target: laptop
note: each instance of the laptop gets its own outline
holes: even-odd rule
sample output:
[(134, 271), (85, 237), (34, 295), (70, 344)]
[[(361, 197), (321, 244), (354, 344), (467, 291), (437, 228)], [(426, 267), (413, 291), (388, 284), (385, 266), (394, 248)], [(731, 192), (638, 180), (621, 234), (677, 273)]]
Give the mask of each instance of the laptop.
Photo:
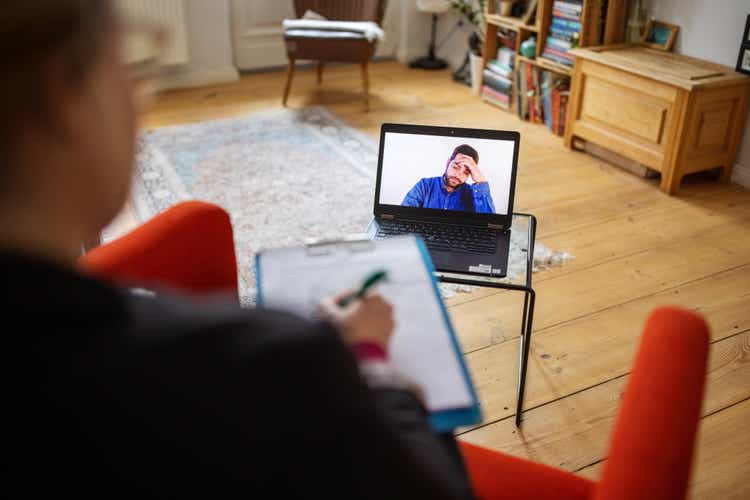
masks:
[(507, 273), (511, 226), (520, 136), (519, 132), (388, 123), (382, 124), (373, 214), (374, 218), (368, 228), (368, 235), (372, 240), (407, 234), (419, 234), (424, 241), (437, 271), (496, 277), (504, 277)]

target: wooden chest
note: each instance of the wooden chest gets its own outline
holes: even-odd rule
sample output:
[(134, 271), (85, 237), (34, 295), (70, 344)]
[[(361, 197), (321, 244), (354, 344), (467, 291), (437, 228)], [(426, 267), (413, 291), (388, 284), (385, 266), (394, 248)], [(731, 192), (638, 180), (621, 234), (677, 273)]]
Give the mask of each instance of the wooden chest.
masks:
[(565, 145), (571, 149), (575, 138), (589, 141), (642, 164), (661, 173), (661, 190), (672, 195), (679, 189), (680, 181), (685, 174), (721, 167), (723, 180), (729, 180), (746, 118), (750, 96), (750, 77), (735, 72), (732, 68), (693, 58), (633, 45), (619, 45), (575, 49), (570, 52), (576, 56), (565, 133)]

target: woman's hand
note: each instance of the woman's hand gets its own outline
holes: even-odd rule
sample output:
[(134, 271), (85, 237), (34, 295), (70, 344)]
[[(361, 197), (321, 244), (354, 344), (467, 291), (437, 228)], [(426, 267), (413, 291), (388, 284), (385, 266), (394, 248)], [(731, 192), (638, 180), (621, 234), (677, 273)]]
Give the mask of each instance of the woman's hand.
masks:
[(381, 295), (375, 293), (367, 295), (343, 307), (338, 305), (338, 300), (349, 293), (345, 293), (338, 296), (325, 299), (318, 308), (322, 318), (330, 321), (338, 327), (344, 341), (351, 346), (363, 343), (373, 343), (386, 350), (394, 329), (393, 308)]

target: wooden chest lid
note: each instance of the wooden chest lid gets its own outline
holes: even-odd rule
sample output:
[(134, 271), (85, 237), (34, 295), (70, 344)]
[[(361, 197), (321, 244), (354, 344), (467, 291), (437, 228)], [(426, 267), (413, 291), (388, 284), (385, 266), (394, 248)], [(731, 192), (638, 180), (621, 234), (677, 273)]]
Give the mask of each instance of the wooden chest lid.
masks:
[(655, 79), (689, 90), (699, 87), (710, 86), (721, 86), (731, 84), (750, 84), (750, 77), (736, 72), (734, 68), (699, 59), (631, 44), (600, 46), (573, 49), (569, 52), (574, 56), (593, 61), (613, 67), (648, 78)]

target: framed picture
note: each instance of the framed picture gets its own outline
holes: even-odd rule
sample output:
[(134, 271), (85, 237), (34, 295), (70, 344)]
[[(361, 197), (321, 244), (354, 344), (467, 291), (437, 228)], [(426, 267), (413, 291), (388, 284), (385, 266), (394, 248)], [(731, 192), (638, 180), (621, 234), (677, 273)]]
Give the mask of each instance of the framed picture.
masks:
[(667, 51), (671, 51), (680, 28), (676, 25), (660, 21), (653, 20), (649, 20), (646, 25), (644, 33), (639, 44), (660, 50)]
[(750, 15), (748, 15), (740, 47), (737, 63), (736, 70), (743, 73), (750, 75)]

